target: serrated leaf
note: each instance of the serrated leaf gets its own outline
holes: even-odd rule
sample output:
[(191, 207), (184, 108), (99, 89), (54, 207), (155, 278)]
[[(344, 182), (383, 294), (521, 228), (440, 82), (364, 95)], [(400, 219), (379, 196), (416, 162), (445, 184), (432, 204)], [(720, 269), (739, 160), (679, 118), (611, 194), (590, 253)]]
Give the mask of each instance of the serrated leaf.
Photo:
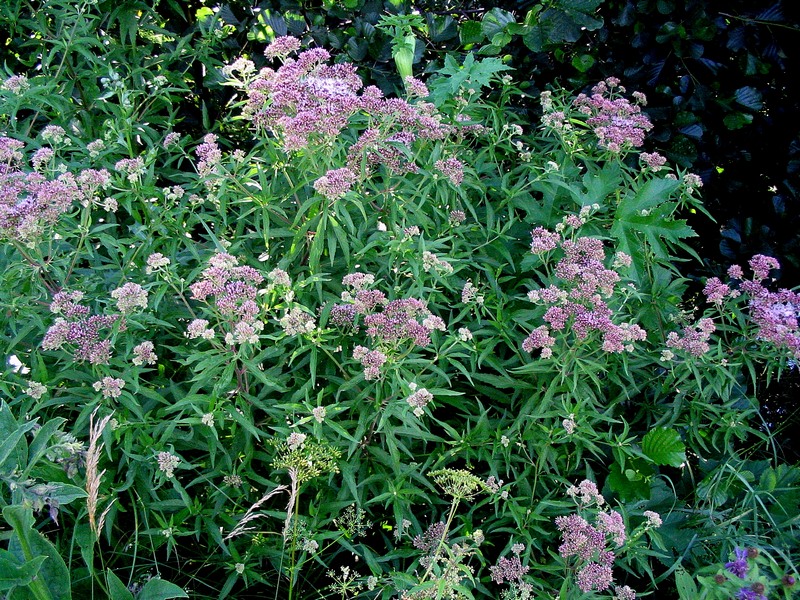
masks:
[(685, 446), (682, 441), (678, 432), (672, 428), (660, 428), (649, 431), (642, 440), (642, 452), (657, 465), (678, 467), (686, 461)]
[(482, 24), (476, 21), (466, 21), (460, 24), (459, 31), (460, 40), (463, 45), (479, 43), (482, 42), (485, 37), (483, 33)]

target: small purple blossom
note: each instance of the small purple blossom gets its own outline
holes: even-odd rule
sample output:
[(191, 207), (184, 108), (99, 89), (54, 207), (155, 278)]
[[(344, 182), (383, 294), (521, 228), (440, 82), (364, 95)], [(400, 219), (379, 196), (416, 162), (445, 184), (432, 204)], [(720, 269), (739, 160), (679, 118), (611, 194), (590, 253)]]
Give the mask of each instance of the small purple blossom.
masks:
[(643, 144), (645, 134), (652, 129), (652, 125), (647, 116), (642, 113), (641, 108), (638, 104), (631, 104), (626, 98), (607, 95), (610, 89), (617, 88), (614, 94), (623, 93), (624, 89), (620, 86), (608, 84), (616, 78), (608, 78), (605, 82), (601, 82), (593, 88), (591, 97), (581, 93), (575, 101), (575, 106), (582, 112), (588, 116), (587, 123), (594, 131), (600, 147), (616, 153), (632, 147), (638, 147)]
[(735, 559), (725, 564), (725, 568), (732, 574), (741, 579), (745, 579), (748, 571), (747, 556), (747, 549), (738, 547), (734, 549)]
[(706, 296), (707, 301), (719, 305), (731, 294), (731, 290), (728, 285), (723, 284), (719, 278), (715, 277), (711, 277), (707, 281), (702, 293)]
[(542, 254), (550, 251), (556, 248), (561, 240), (561, 237), (558, 233), (552, 232), (542, 227), (536, 227), (531, 233), (532, 240), (531, 245), (531, 252), (535, 254)]
[(505, 582), (521, 581), (523, 576), (529, 571), (529, 566), (523, 566), (517, 552), (510, 558), (500, 557), (498, 561), (497, 565), (490, 567), (491, 578), (494, 583), (501, 584)]
[(122, 391), (121, 391), (125, 384), (124, 380), (118, 378), (104, 377), (103, 379), (94, 383), (93, 388), (97, 391), (101, 391), (103, 398), (117, 398), (121, 395)]
[(264, 55), (269, 59), (279, 58), (284, 59), (301, 48), (301, 41), (297, 38), (289, 36), (283, 36), (281, 37), (277, 37), (264, 51)]
[(640, 158), (643, 163), (653, 171), (657, 171), (661, 170), (666, 163), (666, 158), (658, 153), (647, 153), (643, 152), (640, 154)]
[(767, 600), (766, 596), (751, 587), (746, 587), (739, 590), (736, 596), (736, 600)]
[(780, 268), (779, 262), (774, 258), (759, 254), (752, 257), (749, 264), (754, 273), (754, 276), (756, 280), (760, 281), (768, 278), (771, 270), (776, 270)]
[(426, 388), (420, 388), (412, 393), (406, 400), (406, 401), (413, 409), (414, 414), (418, 417), (424, 413), (424, 409), (429, 402), (433, 400), (433, 396)]
[(704, 318), (699, 320), (695, 327), (688, 326), (683, 329), (682, 336), (676, 332), (670, 332), (667, 337), (666, 345), (671, 348), (676, 348), (687, 352), (693, 356), (699, 357), (708, 352), (710, 347), (708, 342), (711, 334), (715, 331), (716, 327), (710, 318)]
[(600, 563), (590, 562), (579, 570), (576, 577), (576, 581), (579, 588), (584, 592), (588, 592), (594, 589), (598, 591), (606, 591), (611, 585), (613, 580), (613, 576), (611, 567)]

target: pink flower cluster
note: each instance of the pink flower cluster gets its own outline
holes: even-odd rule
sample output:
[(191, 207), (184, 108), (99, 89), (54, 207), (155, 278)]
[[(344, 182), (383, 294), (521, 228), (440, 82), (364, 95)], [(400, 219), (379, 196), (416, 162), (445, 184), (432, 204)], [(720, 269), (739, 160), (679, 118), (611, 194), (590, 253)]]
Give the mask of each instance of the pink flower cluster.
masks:
[(55, 224), (60, 215), (70, 210), (75, 202), (87, 205), (92, 202), (98, 190), (109, 186), (110, 178), (108, 171), (87, 169), (75, 176), (71, 173), (64, 173), (52, 180), (40, 173), (21, 171), (24, 143), (7, 137), (0, 137), (0, 236), (27, 244), (34, 243), (42, 238), (46, 226)]
[[(416, 171), (416, 165), (407, 159), (401, 147), (410, 148), (416, 139), (440, 139), (455, 132), (454, 128), (444, 124), (434, 105), (420, 100), (413, 104), (400, 98), (386, 99), (378, 88), (371, 86), (364, 89), (354, 65), (347, 63), (329, 65), (330, 54), (320, 47), (300, 52), (296, 58), (289, 58), (300, 46), (299, 40), (289, 37), (275, 39), (264, 53), (269, 58), (279, 58), (284, 62), (278, 69), (264, 68), (246, 85), (247, 101), (242, 113), (258, 128), (270, 132), (288, 152), (332, 143), (348, 125), (351, 117), (357, 114), (366, 114), (372, 123), (349, 149), (347, 166), (352, 173), (361, 173), (363, 167), (382, 165), (396, 172)], [(422, 82), (412, 81), (410, 89), (414, 96), (428, 95)], [(448, 166), (447, 177), (459, 178), (454, 164)], [(332, 193), (338, 194), (341, 186), (336, 185)], [(351, 178), (346, 173), (345, 182)], [(329, 172), (326, 177), (334, 176)]]
[(330, 170), (313, 184), (314, 189), (321, 195), (331, 200), (335, 200), (344, 196), (352, 187), (357, 180), (357, 175), (350, 169), (346, 167), (337, 169)]
[(757, 337), (790, 352), (795, 360), (800, 359), (800, 294), (782, 288), (772, 292), (764, 286), (763, 281), (769, 279), (770, 272), (780, 268), (780, 264), (775, 258), (756, 254), (748, 263), (753, 273), (753, 279), (744, 280), (744, 271), (741, 266), (735, 265), (728, 270), (728, 275), (737, 283), (733, 288), (731, 284), (724, 284), (717, 278), (709, 278), (703, 291), (709, 301), (721, 306), (726, 300), (735, 298), (742, 292), (749, 298), (749, 317), (758, 328)]
[(217, 143), (218, 137), (210, 133), (204, 136), (203, 141), (195, 150), (196, 155), (200, 159), (197, 166), (199, 175), (204, 176), (211, 174), (222, 159), (222, 153)]
[(69, 345), (74, 347), (73, 355), (76, 361), (89, 361), (92, 365), (107, 364), (111, 356), (111, 341), (107, 339), (101, 339), (101, 331), (110, 329), (117, 320), (117, 316), (90, 315), (90, 309), (78, 303), (84, 298), (81, 292), (60, 292), (55, 295), (50, 307), (51, 313), (63, 315), (57, 318), (45, 334), (41, 345), (44, 350), (57, 350)]
[(438, 523), (431, 525), (425, 533), (415, 536), (412, 542), (413, 546), (418, 549), (429, 554), (433, 554), (437, 551), (443, 536), (446, 530), (446, 525), (443, 521)]
[(600, 147), (616, 153), (628, 148), (642, 146), (645, 134), (652, 129), (652, 124), (646, 115), (642, 114), (641, 107), (637, 104), (632, 104), (625, 98), (616, 95), (625, 91), (619, 84), (619, 79), (609, 78), (593, 87), (591, 96), (580, 94), (574, 103), (580, 112), (588, 116), (587, 124), (593, 128)]
[[(541, 358), (551, 358), (555, 341), (550, 331), (565, 331), (570, 324), (570, 331), (580, 340), (587, 339), (593, 331), (602, 335), (602, 348), (605, 352), (618, 353), (632, 350), (634, 342), (646, 339), (646, 333), (639, 325), (627, 323), (615, 324), (612, 319), (613, 312), (602, 297), (612, 296), (621, 277), (617, 272), (604, 266), (605, 252), (602, 240), (585, 237), (574, 240), (565, 240), (558, 234), (539, 227), (532, 232), (531, 252), (540, 253), (548, 252), (560, 246), (564, 254), (555, 267), (555, 275), (562, 280), (560, 286), (554, 285), (530, 292), (528, 297), (531, 301), (549, 306), (543, 318), (547, 325), (538, 327), (523, 342), (522, 347), (527, 353), (541, 347)], [(625, 264), (617, 256), (616, 262)]]
[[(578, 562), (576, 581), (583, 593), (593, 590), (603, 591), (609, 588), (613, 581), (612, 566), (615, 559), (615, 553), (608, 549), (609, 540), (615, 548), (624, 544), (626, 537), (624, 522), (621, 514), (616, 511), (597, 511), (594, 525), (590, 524), (584, 517), (578, 514), (556, 517), (555, 524), (561, 535), (562, 542), (559, 548), (559, 553), (563, 559), (575, 558)], [(580, 501), (583, 507), (595, 503), (599, 506), (604, 503), (593, 482), (586, 480), (577, 487), (572, 486), (573, 496), (587, 496)]]
[(667, 337), (666, 345), (671, 348), (676, 348), (687, 352), (693, 356), (699, 357), (708, 352), (710, 348), (708, 342), (711, 335), (716, 329), (712, 319), (708, 318), (704, 318), (699, 320), (696, 326), (688, 326), (683, 329), (683, 334), (681, 335), (676, 332), (670, 332)]
[(352, 356), (365, 367), (365, 379), (375, 379), (379, 376), (381, 367), (387, 360), (386, 352), (390, 352), (410, 342), (414, 346), (425, 347), (431, 343), (430, 333), (435, 330), (445, 331), (446, 325), (441, 318), (432, 314), (425, 303), (417, 299), (409, 298), (398, 299), (389, 301), (383, 292), (366, 288), (374, 282), (374, 276), (362, 273), (354, 273), (344, 277), (343, 284), (350, 289), (342, 293), (343, 304), (337, 304), (332, 307), (330, 319), (333, 324), (350, 329), (354, 332), (360, 330), (356, 321), (358, 316), (362, 316), (367, 335), (372, 339), (377, 349), (371, 350), (363, 346), (357, 346)]
[[(193, 299), (209, 302), (209, 298), (213, 297), (215, 307), (227, 322), (231, 330), (224, 339), (228, 345), (258, 342), (258, 333), (265, 326), (259, 319), (260, 309), (256, 301), (258, 291), (256, 286), (264, 281), (264, 277), (254, 268), (247, 266), (239, 266), (237, 258), (226, 253), (218, 253), (209, 260), (208, 266), (201, 274), (202, 279), (190, 286)], [(191, 337), (206, 337), (207, 325), (207, 321), (202, 327), (193, 321), (194, 329), (186, 333)]]
[(522, 578), (529, 570), (529, 566), (523, 566), (521, 562), (520, 555), (524, 549), (524, 545), (515, 543), (512, 547), (512, 552), (513, 556), (510, 558), (503, 557), (499, 558), (497, 565), (490, 567), (491, 579), (496, 583), (501, 584), (504, 582), (515, 582), (522, 583)]
[(455, 158), (451, 157), (451, 158), (436, 161), (435, 167), (451, 181), (454, 185), (459, 186), (463, 182), (464, 176), (464, 166), (462, 162)]

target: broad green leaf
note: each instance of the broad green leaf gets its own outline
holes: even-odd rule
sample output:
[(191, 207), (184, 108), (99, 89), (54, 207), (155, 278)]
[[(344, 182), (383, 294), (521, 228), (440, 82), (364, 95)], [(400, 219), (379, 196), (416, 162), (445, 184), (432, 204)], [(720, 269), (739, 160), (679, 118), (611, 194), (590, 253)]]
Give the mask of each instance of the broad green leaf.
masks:
[(165, 600), (175, 598), (189, 598), (188, 594), (180, 587), (170, 582), (158, 578), (154, 578), (147, 582), (137, 596), (137, 600)]
[(40, 556), (23, 563), (19, 562), (15, 556), (6, 550), (0, 549), (0, 591), (6, 591), (11, 589), (16, 586), (27, 586), (36, 576), (47, 557)]
[(678, 432), (674, 429), (670, 428), (660, 428), (649, 431), (642, 440), (642, 452), (655, 463), (659, 465), (678, 467), (685, 462), (686, 458), (685, 447)]
[(34, 519), (30, 508), (15, 505), (4, 507), (2, 511), (3, 517), (14, 530), (14, 534), (9, 541), (8, 550), (18, 561), (26, 563), (40, 557), (44, 557), (39, 574), (30, 584), (38, 589), (38, 597), (49, 597), (53, 600), (71, 600), (70, 574), (61, 555), (52, 543), (38, 531), (33, 529)]
[(107, 585), (109, 590), (110, 600), (133, 600), (134, 596), (128, 589), (119, 577), (109, 568), (106, 572)]
[(650, 487), (649, 478), (653, 471), (652, 467), (641, 458), (634, 458), (626, 461), (626, 469), (623, 471), (618, 463), (613, 463), (606, 481), (610, 488), (618, 495), (620, 500), (624, 502), (646, 499), (650, 498)]
[(693, 577), (682, 568), (678, 568), (675, 573), (675, 580), (677, 589), (679, 596), (679, 600), (695, 600), (698, 596), (698, 590)]

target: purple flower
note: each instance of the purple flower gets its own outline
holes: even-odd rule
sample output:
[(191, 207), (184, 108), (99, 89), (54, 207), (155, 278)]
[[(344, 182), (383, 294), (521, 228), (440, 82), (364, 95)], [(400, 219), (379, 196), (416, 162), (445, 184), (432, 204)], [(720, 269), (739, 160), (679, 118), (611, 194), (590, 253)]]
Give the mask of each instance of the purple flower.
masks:
[(770, 270), (776, 269), (780, 268), (779, 262), (774, 258), (759, 254), (752, 257), (749, 263), (750, 267), (753, 269), (756, 280), (762, 280), (768, 278)]
[(443, 173), (454, 185), (459, 186), (463, 181), (464, 176), (463, 169), (464, 166), (462, 162), (455, 158), (452, 157), (445, 160), (438, 160), (435, 164), (436, 169)]
[(739, 600), (767, 600), (767, 597), (751, 588), (741, 588), (737, 594), (736, 599)]
[(735, 550), (735, 560), (726, 563), (725, 568), (734, 575), (742, 579), (746, 578), (748, 569), (747, 560), (747, 550), (736, 547)]
[(350, 190), (357, 179), (356, 174), (346, 167), (341, 169), (330, 170), (313, 184), (314, 189), (321, 195), (331, 200), (335, 200), (342, 197)]
[(611, 585), (613, 580), (612, 570), (610, 566), (600, 564), (595, 562), (591, 562), (578, 571), (576, 579), (579, 588), (584, 592), (588, 592), (594, 589), (601, 591), (608, 589)]
[[(575, 100), (575, 104), (579, 111), (588, 116), (587, 124), (593, 128), (600, 147), (616, 153), (631, 147), (638, 147), (643, 144), (645, 133), (652, 129), (652, 125), (647, 116), (643, 114), (639, 105), (630, 103), (626, 98), (607, 96), (608, 88), (617, 88), (616, 92), (620, 93), (624, 92), (624, 88), (615, 83), (615, 78), (609, 78), (605, 82), (601, 82), (593, 88), (591, 97), (581, 93)], [(648, 161), (657, 163), (658, 159)]]

